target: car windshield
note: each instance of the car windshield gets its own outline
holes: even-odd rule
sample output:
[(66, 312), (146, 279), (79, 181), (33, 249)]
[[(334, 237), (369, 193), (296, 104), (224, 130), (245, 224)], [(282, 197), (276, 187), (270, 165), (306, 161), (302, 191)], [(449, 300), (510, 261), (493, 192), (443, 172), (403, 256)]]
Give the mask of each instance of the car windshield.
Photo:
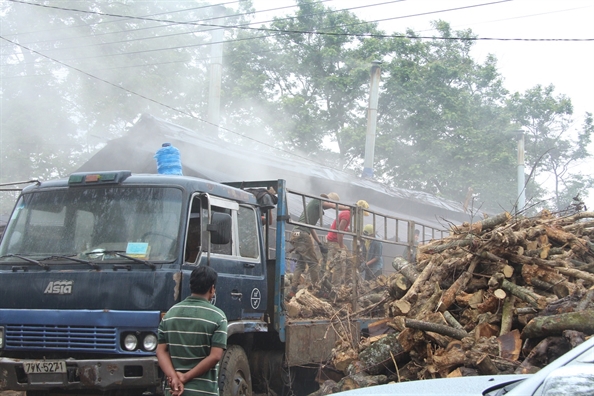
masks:
[(5, 260), (20, 260), (24, 257), (31, 258), (53, 256), (67, 256), (96, 261), (115, 260), (126, 260), (123, 255), (150, 261), (170, 261), (176, 258), (180, 225), (182, 194), (181, 190), (173, 188), (114, 186), (103, 186), (99, 188), (73, 188), (41, 191), (25, 194), (20, 198), (10, 220), (0, 247), (0, 255)]

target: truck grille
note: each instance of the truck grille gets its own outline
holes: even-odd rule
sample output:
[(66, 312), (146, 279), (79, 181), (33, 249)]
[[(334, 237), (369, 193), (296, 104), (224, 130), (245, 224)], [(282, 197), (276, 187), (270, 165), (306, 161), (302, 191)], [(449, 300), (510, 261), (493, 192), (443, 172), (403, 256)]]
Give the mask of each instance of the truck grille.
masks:
[(5, 330), (6, 334), (6, 349), (11, 349), (15, 348), (37, 350), (43, 349), (48, 350), (62, 350), (66, 349), (71, 350), (105, 352), (114, 352), (117, 348), (117, 340), (116, 329), (111, 327), (81, 326), (53, 325), (7, 325)]

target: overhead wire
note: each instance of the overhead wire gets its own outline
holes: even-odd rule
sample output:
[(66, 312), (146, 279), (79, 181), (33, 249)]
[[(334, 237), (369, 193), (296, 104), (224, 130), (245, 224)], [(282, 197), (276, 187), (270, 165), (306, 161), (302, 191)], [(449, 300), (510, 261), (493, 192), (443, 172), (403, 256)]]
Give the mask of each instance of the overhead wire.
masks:
[[(493, 2), (455, 8), (401, 16), (372, 21), (364, 21), (360, 23), (352, 24), (343, 24), (336, 27), (344, 27), (367, 23), (376, 23), (377, 21), (381, 21), (406, 18), (431, 14), (458, 10), (471, 7), (496, 4), (510, 1), (512, 0), (503, 0), (501, 1)], [(70, 58), (66, 60), (80, 60), (100, 58), (104, 56), (122, 56), (132, 54), (136, 54), (155, 52), (160, 50), (164, 51), (185, 48), (204, 46), (214, 44), (214, 42), (208, 42), (194, 45), (179, 47), (167, 47), (156, 50), (157, 49), (129, 52), (122, 52), (114, 54), (105, 54), (98, 56), (84, 57)], [(323, 13), (346, 11), (359, 8), (364, 8), (402, 1), (403, 0), (396, 0), (398, 1), (393, 1), (371, 4), (364, 6), (353, 7), (344, 9), (335, 10), (331, 9)], [(404, 35), (381, 36), (384, 37), (390, 37), (411, 38), (424, 39), (428, 38), (435, 39), (439, 39), (439, 37), (416, 36)], [(247, 38), (229, 40), (225, 40), (226, 43), (230, 43), (236, 41), (243, 41), (270, 37), (274, 34), (266, 35)], [(462, 38), (452, 37), (447, 39), (457, 40), (458, 39), (467, 39), (479, 40), (483, 39), (496, 40), (504, 40), (504, 39), (484, 38)], [(282, 20), (293, 19), (296, 17), (289, 17), (285, 18), (278, 18), (275, 20)], [(9, 0), (26, 4), (32, 4), (16, 0)], [(369, 34), (368, 37), (377, 37), (379, 35)], [(254, 23), (249, 23), (242, 25), (234, 25), (237, 26), (246, 26)], [(321, 12), (307, 15), (313, 15), (322, 14)], [(536, 39), (521, 39), (524, 40), (538, 40)], [(353, 36), (353, 34), (347, 34), (349, 33), (343, 35)], [(139, 65), (142, 66), (148, 66), (151, 64)], [(550, 39), (537, 39), (540, 40), (552, 40)], [(516, 39), (505, 39), (506, 40), (518, 40)], [(329, 0), (323, 0), (319, 2), (328, 1)], [(55, 50), (65, 50), (63, 48)], [(22, 62), (18, 65), (23, 66)], [(152, 37), (156, 39), (161, 37)], [(561, 39), (565, 41), (570, 39)], [(105, 45), (103, 43), (96, 45)], [(279, 31), (275, 29), (274, 32)], [(119, 16), (123, 18), (125, 16)], [(168, 20), (167, 22), (172, 22)], [(65, 9), (69, 10), (73, 9)], [(266, 22), (270, 21), (262, 21)], [(320, 33), (324, 32), (316, 32)]]
[[(69, 26), (66, 26), (53, 29), (49, 29), (37, 30), (5, 35), (5, 37), (9, 37), (17, 35), (23, 35), (45, 33), (63, 30), (69, 30), (84, 27), (88, 27), (105, 24), (122, 22), (122, 20), (133, 19), (133, 17), (127, 16), (118, 16), (116, 20), (96, 22)], [(242, 0), (235, 0), (222, 3), (206, 5), (202, 6), (183, 9), (169, 11), (146, 15), (144, 17), (163, 15), (168, 15), (181, 12), (185, 12), (208, 8), (236, 3), (238, 3)], [(37, 6), (38, 4), (26, 2), (21, 2), (21, 4)], [(64, 8), (65, 11), (71, 11), (75, 9)], [(33, 43), (23, 43), (28, 45)], [(51, 41), (50, 39), (45, 41)], [(330, 0), (323, 0), (328, 1)]]
[(60, 61), (52, 58), (32, 49), (4, 37), (0, 36), (1, 39), (27, 50), (49, 59), (68, 68), (75, 70), (80, 73), (116, 88), (143, 99), (159, 105), (204, 123), (218, 128), (222, 130), (236, 135), (242, 138), (250, 140), (273, 149), (302, 159), (315, 164), (331, 168), (337, 171), (347, 173), (343, 170), (337, 169), (315, 161), (310, 158), (302, 156), (293, 152), (288, 151), (246, 135), (241, 134), (228, 128), (213, 123), (207, 120), (201, 118), (191, 113), (174, 107), (158, 101), (144, 95), (121, 86), (77, 68)]
[[(32, 49), (8, 39), (4, 37), (0, 38), (12, 44), (37, 54), (43, 57), (95, 79), (112, 86), (174, 111), (185, 115), (239, 136), (287, 153), (301, 158), (314, 163), (317, 163), (310, 159), (265, 143), (245, 135), (240, 134), (234, 131), (200, 118), (190, 113), (173, 107), (128, 89), (119, 85), (93, 75), (80, 69), (50, 57)], [(297, 31), (277, 29), (257, 28), (251, 28), (251, 30), (265, 31), (275, 33), (297, 33), (339, 35), (362, 37), (398, 37), (416, 39), (420, 39), (427, 38), (436, 39), (436, 37), (431, 37), (400, 35), (386, 35), (354, 34), (329, 32), (307, 31)], [(508, 41), (512, 40), (531, 41), (592, 41), (593, 39), (511, 39), (489, 38), (453, 38), (444, 38), (445, 39), (460, 40), (460, 39), (469, 40), (497, 40)], [(500, 3), (509, 1), (511, 0), (505, 0), (485, 4), (455, 8), (459, 9), (487, 5)], [(238, 26), (226, 26), (197, 24), (201, 26), (213, 26), (217, 28), (242, 28)], [(387, 18), (369, 22), (367, 21), (362, 23), (369, 23), (404, 18), (402, 15), (401, 17)], [(424, 15), (443, 11), (444, 10), (412, 15), (411, 16)], [(22, 1), (16, 0), (8, 0), (13, 2), (36, 5)], [(128, 16), (112, 15), (100, 13), (99, 14), (126, 18)], [(133, 17), (132, 19), (137, 19), (154, 20), (151, 18), (141, 18)], [(185, 22), (177, 24), (195, 24)], [(171, 23), (171, 21), (162, 21), (164, 22)], [(51, 8), (60, 8), (58, 7), (48, 7)], [(81, 11), (79, 10), (70, 10), (73, 11)]]
[[(190, 21), (176, 21), (177, 24), (184, 25), (192, 25), (213, 27), (218, 29), (222, 28), (227, 29), (241, 29), (279, 33), (309, 34), (339, 36), (371, 37), (380, 38), (389, 38), (393, 37), (400, 38), (423, 39), (462, 40), (471, 40), (476, 41), (481, 40), (504, 41), (594, 41), (594, 38), (586, 39), (536, 38), (537, 39), (515, 38), (475, 37), (436, 37), (418, 36), (398, 35), (376, 34), (338, 33), (334, 32), (312, 31), (276, 29), (260, 27), (260, 28), (238, 25), (230, 25), (208, 24)], [(118, 17), (124, 17), (133, 19), (171, 23), (173, 21), (153, 18), (126, 16), (115, 14), (94, 11), (71, 9), (43, 4), (38, 4), (26, 2), (22, 0), (7, 0), (11, 2), (19, 3), (54, 9), (67, 10), (77, 12), (107, 16)], [(514, 0), (501, 0), (492, 2), (459, 7), (446, 10), (434, 11), (405, 16), (408, 17), (419, 16), (449, 11), (453, 11), (509, 2)], [(379, 19), (372, 22), (380, 22), (404, 18), (403, 16), (389, 18)], [(360, 23), (371, 23), (368, 20)]]
[[(208, 42), (186, 46), (169, 47), (160, 49), (154, 49), (130, 52), (126, 52), (114, 54), (104, 54), (99, 56), (71, 58), (66, 60), (80, 60), (100, 58), (104, 56), (114, 56), (146, 53), (158, 51), (205, 46), (220, 42)], [(401, 16), (379, 20), (360, 22), (363, 23), (374, 23), (378, 21), (407, 18), (412, 17), (452, 11), (459, 10), (464, 8), (496, 4), (512, 0), (504, 0), (495, 2), (455, 8)], [(402, 0), (393, 1), (378, 3), (362, 6), (336, 10), (331, 9), (323, 13), (306, 14), (311, 16), (331, 12), (337, 12), (346, 11), (359, 8), (364, 8), (369, 7), (402, 1)], [(225, 43), (231, 43), (237, 41), (243, 41), (270, 37), (274, 35), (263, 35), (261, 36), (229, 40), (224, 40)], [(183, 61), (175, 61), (171, 62), (146, 63), (131, 67), (145, 67), (155, 65), (167, 64), (185, 62)], [(124, 66), (96, 69), (93, 70), (110, 70), (122, 68), (128, 68), (132, 66), (125, 65)], [(425, 36), (405, 36), (391, 35), (388, 37), (415, 38), (428, 38)], [(284, 18), (277, 18), (274, 20), (287, 20), (297, 18), (295, 17), (288, 17)], [(351, 26), (357, 24), (343, 24), (336, 27), (342, 27)], [(194, 61), (206, 60), (206, 58), (194, 59)], [(8, 78), (18, 78), (22, 76), (12, 76)], [(276, 9), (262, 10), (262, 12), (274, 10)], [(256, 23), (271, 22), (269, 21), (261, 21)], [(321, 0), (319, 3), (327, 1), (332, 0)], [(262, 54), (271, 51), (261, 51)], [(228, 2), (222, 4), (235, 3), (233, 2)], [(439, 39), (436, 37), (430, 37), (433, 39)], [(476, 38), (477, 41), (484, 38)], [(21, 62), (19, 66), (26, 64)], [(21, 2), (25, 4), (32, 4), (25, 2)], [(196, 8), (204, 8), (205, 6)], [(254, 24), (250, 23), (245, 25)]]
[[(323, 12), (307, 14), (301, 16), (316, 16), (339, 12), (350, 11), (356, 9), (401, 2), (405, 0), (392, 0), (379, 3), (369, 4), (365, 6), (360, 6), (336, 10), (330, 9)], [(180, 33), (176, 33), (169, 35), (154, 36), (140, 39), (123, 40), (115, 43), (120, 43), (143, 40), (154, 39), (158, 39), (180, 35), (190, 34), (210, 31), (215, 29), (208, 29), (204, 30), (197, 30), (189, 32)], [(248, 26), (257, 23), (261, 23), (294, 19), (298, 17), (288, 17), (284, 18), (276, 18), (272, 20), (253, 22), (234, 26)], [(133, 52), (125, 52), (107, 55), (105, 54), (98, 57), (107, 56), (115, 56), (141, 53), (144, 51), (135, 51)], [(61, 51), (69, 49), (75, 49), (83, 46), (79, 46), (75, 47), (64, 47), (49, 49), (45, 51)], [(115, 42), (111, 42), (109, 43), (100, 43), (89, 45), (84, 45), (85, 48), (96, 46), (108, 45)], [(274, 34), (270, 34), (248, 38), (252, 40), (254, 39), (270, 37), (276, 34), (275, 32)], [(189, 46), (185, 46), (183, 47), (169, 47), (163, 48), (160, 50), (168, 50), (186, 48)], [(76, 60), (94, 58), (96, 57), (77, 57), (66, 59), (67, 60)], [(284, 8), (290, 8), (295, 6), (289, 7), (281, 7), (274, 9), (263, 10), (260, 12), (264, 12), (278, 10)], [(226, 40), (223, 42), (230, 43), (236, 41), (244, 41), (247, 39), (239, 39)], [(194, 45), (196, 46), (201, 46), (215, 44), (215, 42), (210, 42), (208, 43)], [(347, 27), (354, 24), (344, 24), (342, 25), (338, 25), (338, 27)], [(318, 4), (332, 0), (321, 0), (321, 1), (315, 3)], [(135, 30), (126, 30), (119, 33), (133, 31)], [(221, 19), (221, 17), (217, 17), (215, 18), (208, 18), (211, 19)], [(154, 52), (154, 50), (146, 50), (146, 52)], [(234, 14), (237, 15), (246, 15), (244, 14)], [(372, 22), (363, 22), (366, 23), (374, 23)]]

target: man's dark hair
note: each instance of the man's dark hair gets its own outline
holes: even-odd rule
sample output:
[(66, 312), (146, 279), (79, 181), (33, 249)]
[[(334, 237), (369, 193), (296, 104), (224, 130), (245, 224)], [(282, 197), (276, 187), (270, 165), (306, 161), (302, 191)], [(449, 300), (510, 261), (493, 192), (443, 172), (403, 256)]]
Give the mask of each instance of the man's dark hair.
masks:
[(218, 276), (216, 271), (210, 267), (206, 266), (199, 266), (192, 271), (190, 279), (190, 289), (193, 294), (206, 294), (214, 284), (215, 287)]

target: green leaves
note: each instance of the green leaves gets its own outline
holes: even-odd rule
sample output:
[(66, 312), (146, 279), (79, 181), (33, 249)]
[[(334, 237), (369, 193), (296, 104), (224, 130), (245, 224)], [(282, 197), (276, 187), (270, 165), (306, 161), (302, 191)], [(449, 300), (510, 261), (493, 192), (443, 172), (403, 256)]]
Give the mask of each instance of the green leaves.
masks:
[(538, 85), (522, 93), (507, 93), (494, 56), (478, 61), (471, 56), (475, 34), (470, 30), (455, 31), (446, 21), (435, 21), (436, 38), (420, 40), (414, 31), (406, 30), (407, 37), (388, 37), (374, 25), (349, 12), (333, 9), (316, 0), (297, 0), (298, 7), (285, 17), (280, 17), (260, 31), (253, 29), (250, 1), (241, 1), (238, 10), (224, 8), (225, 18), (220, 19), (210, 4), (197, 2), (190, 8), (186, 2), (141, 1), (111, 2), (63, 0), (57, 3), (63, 10), (11, 2), (3, 8), (3, 34), (36, 52), (13, 45), (3, 47), (2, 70), (2, 142), (0, 181), (62, 176), (84, 161), (107, 140), (121, 135), (140, 113), (147, 112), (199, 131), (206, 128), (212, 36), (212, 29), (225, 24), (221, 89), (221, 137), (258, 149), (257, 140), (355, 174), (361, 174), (364, 159), (371, 62), (382, 61), (374, 166), (376, 178), (394, 186), (424, 191), (462, 202), (471, 187), (481, 208), (489, 211), (511, 210), (517, 199), (517, 145), (509, 132), (520, 127), (526, 132), (526, 171), (536, 170), (527, 187), (527, 197), (531, 205), (549, 198), (547, 191), (554, 191), (554, 208), (561, 210), (576, 193), (592, 185), (592, 177), (578, 174), (576, 166), (590, 156), (587, 150), (593, 130), (592, 114), (587, 114), (581, 127), (575, 127), (571, 99), (555, 93), (553, 86)]

